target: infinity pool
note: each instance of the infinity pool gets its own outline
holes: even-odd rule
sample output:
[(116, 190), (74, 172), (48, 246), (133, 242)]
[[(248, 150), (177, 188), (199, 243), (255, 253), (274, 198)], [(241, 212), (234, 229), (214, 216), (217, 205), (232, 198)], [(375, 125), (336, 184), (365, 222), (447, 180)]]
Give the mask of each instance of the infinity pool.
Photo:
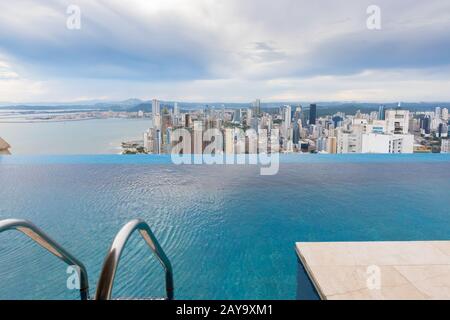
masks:
[[(297, 264), (294, 243), (300, 241), (440, 240), (450, 240), (450, 157), (442, 155), (380, 156), (303, 156), (283, 158), (277, 176), (260, 176), (258, 166), (177, 166), (170, 164), (167, 158), (108, 156), (84, 157), (0, 157), (0, 219), (15, 217), (31, 220), (67, 248), (87, 266), (92, 296), (108, 246), (121, 226), (133, 218), (141, 218), (148, 222), (172, 262), (174, 270), (175, 294), (176, 299), (295, 299)], [(66, 266), (19, 233), (10, 231), (0, 234), (0, 299), (77, 299), (79, 292), (67, 289)], [(164, 280), (162, 270), (138, 235), (134, 235), (127, 247), (119, 268), (112, 296), (142, 297), (164, 295)]]

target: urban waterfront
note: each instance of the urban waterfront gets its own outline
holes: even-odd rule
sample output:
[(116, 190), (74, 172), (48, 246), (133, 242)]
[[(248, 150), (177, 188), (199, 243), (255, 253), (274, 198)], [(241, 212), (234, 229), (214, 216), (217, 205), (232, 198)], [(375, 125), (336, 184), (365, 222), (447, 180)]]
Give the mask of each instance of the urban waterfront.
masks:
[(0, 132), (3, 136), (3, 149), (12, 154), (107, 154), (115, 153), (134, 154), (169, 154), (173, 152), (184, 154), (204, 154), (214, 150), (215, 154), (305, 153), (346, 154), (362, 153), (371, 154), (449, 153), (449, 117), (446, 103), (421, 105), (421, 109), (412, 111), (400, 104), (380, 105), (375, 111), (373, 105), (369, 108), (364, 104), (341, 105), (333, 107), (299, 103), (280, 105), (275, 108), (273, 103), (263, 103), (258, 98), (252, 103), (236, 104), (231, 108), (202, 105), (183, 109), (178, 102), (168, 103), (154, 99), (150, 102), (142, 102), (132, 106), (138, 111), (102, 111), (61, 109), (56, 111), (42, 110), (18, 110), (6, 109), (0, 112)]
[[(152, 156), (30, 157), (0, 157), (0, 177), (6, 188), (0, 188), (0, 219), (14, 217), (32, 220), (86, 264), (93, 291), (106, 252), (114, 236), (124, 223), (138, 216), (149, 223), (173, 264), (175, 281), (175, 298), (180, 299), (295, 299), (297, 262), (293, 243), (301, 241), (446, 240), (450, 231), (450, 197), (450, 161), (447, 155), (425, 155), (293, 155), (282, 161), (278, 175), (268, 177), (260, 176), (258, 166), (176, 166), (169, 163), (170, 157), (155, 159), (161, 163), (150, 164)], [(67, 290), (66, 266), (22, 235), (8, 232), (0, 235), (0, 273), (2, 280), (0, 299), (76, 299), (79, 292)], [(119, 268), (113, 295), (139, 297), (163, 295), (163, 272), (140, 237), (135, 235), (131, 240)]]

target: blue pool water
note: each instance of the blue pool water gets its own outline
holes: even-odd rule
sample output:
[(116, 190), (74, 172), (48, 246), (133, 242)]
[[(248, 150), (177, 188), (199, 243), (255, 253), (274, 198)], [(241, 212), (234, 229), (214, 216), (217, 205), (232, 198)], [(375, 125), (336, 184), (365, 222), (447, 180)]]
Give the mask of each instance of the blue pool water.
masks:
[[(175, 297), (179, 299), (295, 299), (297, 263), (294, 247), (295, 241), (420, 240), (437, 240), (450, 239), (450, 157), (442, 155), (412, 155), (408, 156), (315, 156), (283, 158), (276, 176), (260, 176), (258, 166), (174, 166), (164, 157), (87, 156), (41, 157), (0, 157), (0, 219), (14, 217), (32, 220), (87, 265), (93, 294), (103, 259), (117, 231), (132, 218), (141, 217), (149, 223), (172, 262), (174, 269)], [(79, 294), (66, 288), (66, 266), (17, 232), (0, 233), (0, 299), (75, 299)], [(134, 235), (127, 247), (119, 268), (113, 295), (139, 297), (164, 295), (163, 271), (138, 236)]]

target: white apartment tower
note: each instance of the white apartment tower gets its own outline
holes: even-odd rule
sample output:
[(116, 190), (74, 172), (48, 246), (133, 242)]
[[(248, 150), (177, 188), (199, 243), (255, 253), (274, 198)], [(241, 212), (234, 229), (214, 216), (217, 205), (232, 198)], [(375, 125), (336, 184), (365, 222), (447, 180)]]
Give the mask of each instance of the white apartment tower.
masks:
[(285, 106), (284, 115), (284, 135), (286, 136), (291, 125), (291, 106), (287, 105), (289, 106)]
[(443, 120), (447, 122), (449, 119), (448, 110), (447, 108), (443, 108), (441, 112), (442, 121)]
[(387, 133), (400, 134), (407, 134), (409, 131), (409, 111), (407, 110), (386, 110), (385, 114), (386, 120)]
[(437, 119), (441, 119), (441, 114), (442, 116), (441, 112), (441, 108), (440, 107), (436, 107), (435, 110), (435, 116)]
[(156, 99), (153, 99), (152, 102), (152, 113), (154, 117), (156, 114), (160, 114), (160, 101)]

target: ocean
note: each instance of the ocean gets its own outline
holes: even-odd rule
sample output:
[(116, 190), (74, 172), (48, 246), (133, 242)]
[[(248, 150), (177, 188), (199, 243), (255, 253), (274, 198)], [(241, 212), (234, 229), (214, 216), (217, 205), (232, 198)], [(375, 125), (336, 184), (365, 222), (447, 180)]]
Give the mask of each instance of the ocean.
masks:
[(8, 142), (12, 147), (10, 151), (15, 155), (38, 155), (49, 154), (53, 155), (70, 154), (117, 154), (121, 152), (121, 143), (125, 141), (136, 140), (142, 139), (143, 134), (151, 125), (151, 119), (111, 118), (106, 119), (97, 119), (77, 121), (54, 122), (50, 121), (38, 122), (28, 122), (14, 123), (0, 122), (0, 136)]

